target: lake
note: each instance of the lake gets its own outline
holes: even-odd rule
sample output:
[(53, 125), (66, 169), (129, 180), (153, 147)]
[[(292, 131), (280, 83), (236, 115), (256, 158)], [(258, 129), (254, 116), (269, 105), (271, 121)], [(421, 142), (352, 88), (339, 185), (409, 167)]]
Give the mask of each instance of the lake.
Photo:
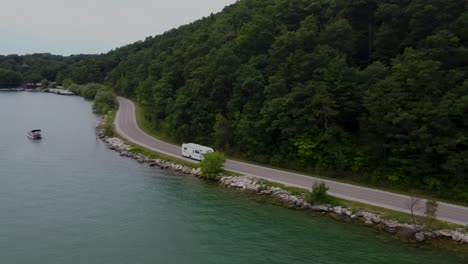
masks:
[[(91, 112), (91, 103), (80, 98), (39, 93), (17, 92), (0, 92), (0, 262), (9, 264), (26, 263), (97, 263), (211, 263), (216, 264), (233, 263), (322, 263), (326, 264), (357, 263), (466, 263), (464, 259), (440, 250), (421, 248), (400, 242), (385, 234), (381, 234), (362, 226), (337, 222), (330, 218), (260, 202), (251, 195), (204, 182), (194, 177), (175, 175), (139, 164), (133, 160), (124, 158), (109, 150), (95, 135), (94, 129), (100, 118)], [(38, 142), (26, 137), (27, 130), (42, 129), (44, 138)]]

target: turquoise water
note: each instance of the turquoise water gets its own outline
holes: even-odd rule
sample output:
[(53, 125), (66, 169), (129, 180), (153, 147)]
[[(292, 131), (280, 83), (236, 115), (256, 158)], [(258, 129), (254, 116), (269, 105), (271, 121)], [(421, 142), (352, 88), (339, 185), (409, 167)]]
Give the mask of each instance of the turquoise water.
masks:
[[(328, 218), (258, 202), (251, 195), (205, 183), (192, 177), (172, 175), (160, 170), (150, 168), (119, 156), (105, 147), (95, 136), (94, 128), (99, 119), (91, 113), (91, 104), (80, 98), (45, 94), (1, 92), (0, 100), (0, 263), (100, 263), (211, 263), (215, 264), (234, 263), (426, 263), (466, 263), (464, 259), (441, 251), (418, 248), (398, 242), (387, 235), (377, 234), (365, 227), (336, 222)], [(37, 128), (43, 129), (43, 141), (32, 141), (26, 137), (26, 131)]]

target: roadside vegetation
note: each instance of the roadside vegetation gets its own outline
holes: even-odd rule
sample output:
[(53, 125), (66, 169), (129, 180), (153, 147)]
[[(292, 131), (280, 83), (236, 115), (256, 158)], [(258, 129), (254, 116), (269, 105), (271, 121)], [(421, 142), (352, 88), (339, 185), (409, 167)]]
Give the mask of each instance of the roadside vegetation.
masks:
[(116, 110), (118, 105), (117, 106), (116, 96), (115, 92), (110, 88), (104, 85), (93, 83), (89, 83), (91, 84), (83, 85), (71, 84), (66, 87), (69, 90), (89, 100), (93, 100), (93, 110), (97, 113), (103, 114), (107, 114), (108, 112)]
[(307, 193), (306, 197), (305, 197), (307, 202), (311, 204), (322, 204), (339, 205), (339, 202), (335, 197), (331, 196), (327, 193), (329, 189), (326, 185), (325, 183), (321, 182), (319, 183), (314, 183), (310, 192)]
[(258, 181), (259, 185), (263, 186), (264, 188), (269, 187), (276, 187), (287, 191), (294, 195), (302, 196), (306, 196), (308, 191), (306, 189), (295, 187), (287, 186), (283, 184), (274, 182), (267, 180), (263, 179), (259, 179)]
[(425, 206), (425, 210), (424, 214), (426, 218), (424, 223), (426, 227), (430, 229), (433, 228), (436, 219), (438, 208), (438, 202), (434, 200), (427, 200)]
[(223, 167), (224, 163), (226, 160), (223, 153), (217, 152), (211, 152), (213, 153), (208, 153), (204, 154), (204, 160), (200, 162), (200, 166), (202, 174), (208, 178), (211, 179), (216, 179), (224, 172)]
[(93, 110), (98, 113), (105, 114), (116, 109), (117, 109), (118, 105), (116, 99), (116, 95), (113, 90), (109, 88), (105, 88), (97, 91), (93, 101)]
[(69, 90), (80, 96), (84, 97), (86, 99), (90, 100), (94, 100), (95, 97), (98, 91), (101, 90), (108, 89), (107, 87), (101, 84), (94, 83), (90, 83), (85, 85), (72, 84), (66, 87)]
[(145, 117), (145, 112), (142, 108), (139, 103), (134, 100), (133, 101), (133, 102), (135, 106), (135, 110), (136, 120), (138, 125), (142, 130), (156, 138), (164, 141), (170, 143), (178, 145), (179, 144), (184, 143), (177, 140), (176, 140), (170, 136), (164, 128), (155, 124), (149, 120)]
[(110, 111), (106, 114), (104, 122), (102, 125), (103, 130), (104, 128), (104, 134), (108, 137), (113, 137), (117, 135), (114, 128), (114, 122), (113, 124), (115, 117), (115, 111)]

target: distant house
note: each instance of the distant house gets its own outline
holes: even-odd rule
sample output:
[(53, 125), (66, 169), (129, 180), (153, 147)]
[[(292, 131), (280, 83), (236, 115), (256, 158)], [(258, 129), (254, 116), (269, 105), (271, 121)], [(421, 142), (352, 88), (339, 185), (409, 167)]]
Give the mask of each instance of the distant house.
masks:
[(25, 71), (30, 69), (31, 68), (28, 64), (24, 63), (20, 66), (22, 71)]
[(37, 85), (34, 83), (26, 83), (25, 86), (25, 88), (37, 88)]

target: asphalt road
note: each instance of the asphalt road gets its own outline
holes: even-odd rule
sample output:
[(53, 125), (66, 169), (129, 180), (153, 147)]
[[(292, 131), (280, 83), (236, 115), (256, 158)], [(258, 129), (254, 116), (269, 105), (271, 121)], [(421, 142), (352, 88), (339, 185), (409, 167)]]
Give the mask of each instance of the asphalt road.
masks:
[[(325, 182), (329, 189), (329, 193), (334, 196), (350, 200), (357, 201), (369, 204), (404, 212), (409, 212), (411, 202), (411, 198), (408, 196), (333, 181), (321, 179), (300, 174), (283, 171), (232, 160), (227, 160), (225, 164), (225, 169), (238, 173), (257, 177), (284, 184), (290, 186), (300, 187), (310, 189), (315, 182)], [(115, 128), (119, 134), (134, 143), (145, 147), (154, 151), (189, 161), (196, 162), (185, 158), (181, 156), (181, 147), (164, 142), (153, 137), (147, 134), (140, 129), (137, 124), (135, 114), (135, 105), (129, 100), (118, 96), (119, 108), (115, 120)], [(439, 202), (437, 217), (439, 219), (459, 224), (468, 225), (468, 208), (460, 206)], [(425, 200), (421, 199), (416, 209), (418, 214), (422, 214), (424, 211)]]

